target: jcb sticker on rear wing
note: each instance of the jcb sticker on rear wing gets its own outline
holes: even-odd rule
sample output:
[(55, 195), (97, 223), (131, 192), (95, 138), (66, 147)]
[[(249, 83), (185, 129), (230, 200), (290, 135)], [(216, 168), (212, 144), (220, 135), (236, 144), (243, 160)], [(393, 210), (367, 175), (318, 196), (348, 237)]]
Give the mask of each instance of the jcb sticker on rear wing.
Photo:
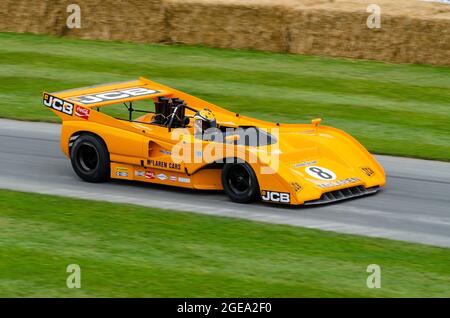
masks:
[(43, 102), (44, 106), (48, 107), (61, 112), (68, 115), (72, 115), (73, 114), (74, 104), (59, 98), (55, 96), (53, 96), (47, 93), (44, 93), (43, 98)]
[(103, 102), (108, 101), (118, 100), (136, 97), (147, 96), (153, 95), (161, 92), (158, 91), (141, 87), (134, 87), (136, 88), (131, 88), (119, 90), (106, 91), (99, 93), (78, 96), (69, 98), (71, 100), (81, 104), (94, 104)]

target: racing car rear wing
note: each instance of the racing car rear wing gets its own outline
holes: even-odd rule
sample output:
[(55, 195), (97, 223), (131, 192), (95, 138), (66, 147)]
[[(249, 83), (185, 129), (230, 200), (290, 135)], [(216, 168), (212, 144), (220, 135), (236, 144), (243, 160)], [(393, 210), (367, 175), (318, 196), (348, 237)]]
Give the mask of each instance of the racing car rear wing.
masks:
[(170, 96), (173, 92), (169, 91), (166, 87), (141, 77), (139, 79), (125, 82), (119, 82), (79, 88), (51, 93), (45, 92), (43, 96), (43, 102), (45, 106), (56, 108), (61, 108), (64, 113), (64, 107), (70, 108), (72, 103), (87, 108), (96, 108), (119, 103), (129, 102), (151, 98), (156, 98), (162, 96)]

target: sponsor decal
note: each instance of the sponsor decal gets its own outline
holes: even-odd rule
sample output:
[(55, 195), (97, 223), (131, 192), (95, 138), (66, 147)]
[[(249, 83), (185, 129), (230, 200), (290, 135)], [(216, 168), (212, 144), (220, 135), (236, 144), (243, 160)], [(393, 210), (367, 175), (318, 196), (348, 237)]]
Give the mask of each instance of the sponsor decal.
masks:
[(49, 94), (45, 93), (43, 97), (43, 102), (44, 106), (48, 107), (68, 115), (72, 115), (73, 114), (74, 104), (56, 97)]
[(158, 174), (157, 177), (159, 179), (163, 181), (167, 179), (168, 178), (165, 174), (161, 173), (162, 174)]
[(177, 181), (177, 177), (175, 176), (170, 176), (169, 180), (170, 178), (170, 181)]
[(136, 170), (135, 172), (135, 176), (142, 177), (146, 176), (145, 175), (145, 171), (140, 170)]
[(128, 177), (128, 168), (122, 167), (117, 167), (116, 170), (116, 176), (123, 177)]
[(317, 161), (307, 161), (299, 163), (298, 163), (294, 165), (294, 168), (296, 168), (304, 166), (317, 164)]
[(354, 176), (354, 178), (348, 178), (331, 182), (326, 183), (318, 184), (318, 186), (324, 189), (340, 186), (348, 184), (356, 183), (362, 180)]
[(178, 180), (180, 183), (190, 183), (190, 178), (179, 177)]
[(167, 155), (171, 155), (172, 154), (171, 151), (165, 150), (166, 149), (162, 149), (161, 148), (160, 153)]
[(148, 169), (145, 173), (145, 178), (150, 179), (155, 179), (155, 173), (153, 171), (149, 170)]
[(180, 170), (181, 168), (181, 164), (170, 162), (169, 162), (158, 160), (149, 159), (148, 161), (147, 159), (147, 164), (154, 167), (161, 168), (167, 168), (176, 170)]
[(101, 102), (117, 100), (140, 96), (153, 95), (159, 93), (159, 91), (145, 88), (141, 87), (137, 87), (133, 88), (108, 91), (100, 93), (94, 94), (83, 95), (70, 98), (70, 100), (83, 104), (88, 104), (101, 103)]
[(335, 180), (336, 178), (336, 174), (332, 171), (328, 169), (322, 167), (316, 166), (309, 166), (305, 168), (306, 173), (311, 176), (317, 179), (322, 180)]
[(78, 105), (76, 105), (75, 110), (75, 116), (80, 117), (80, 118), (88, 120), (90, 115), (90, 109), (85, 108)]
[(303, 188), (296, 182), (291, 182), (291, 185), (296, 192), (298, 192)]
[(264, 190), (261, 193), (261, 197), (263, 201), (281, 203), (290, 203), (290, 193), (280, 192)]
[(369, 167), (361, 167), (361, 169), (366, 175), (370, 177), (374, 175), (375, 173), (375, 171)]

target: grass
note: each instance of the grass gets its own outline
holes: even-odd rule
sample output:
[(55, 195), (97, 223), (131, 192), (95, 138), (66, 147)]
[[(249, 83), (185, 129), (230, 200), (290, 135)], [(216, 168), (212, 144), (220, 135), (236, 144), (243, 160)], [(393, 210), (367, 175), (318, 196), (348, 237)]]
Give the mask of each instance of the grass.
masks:
[(257, 52), (216, 49), (188, 46), (147, 45), (115, 42), (81, 40), (11, 33), (0, 33), (0, 116), (27, 120), (56, 121), (56, 117), (41, 106), (41, 91), (55, 91), (87, 85), (135, 78), (141, 75), (185, 91), (234, 111), (259, 118), (282, 122), (306, 122), (315, 117), (325, 118), (324, 123), (346, 130), (356, 137), (372, 152), (387, 154), (444, 160), (450, 160), (450, 68), (419, 65), (398, 65), (376, 62)]
[[(0, 297), (220, 297), (440, 297), (450, 297), (450, 254), (448, 249), (299, 228), (193, 214), (98, 202), (0, 190)], [(367, 266), (374, 263), (380, 265), (382, 270), (381, 290), (366, 288)], [(77, 263), (81, 269), (81, 289), (67, 289), (66, 284), (66, 266)]]

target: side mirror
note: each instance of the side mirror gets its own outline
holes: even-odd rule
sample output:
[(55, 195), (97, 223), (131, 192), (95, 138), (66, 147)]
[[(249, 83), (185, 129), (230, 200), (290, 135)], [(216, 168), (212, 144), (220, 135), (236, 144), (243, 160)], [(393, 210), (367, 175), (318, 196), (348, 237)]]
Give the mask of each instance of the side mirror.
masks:
[(321, 122), (323, 120), (320, 118), (316, 118), (312, 120), (311, 119), (311, 124), (317, 127)]

